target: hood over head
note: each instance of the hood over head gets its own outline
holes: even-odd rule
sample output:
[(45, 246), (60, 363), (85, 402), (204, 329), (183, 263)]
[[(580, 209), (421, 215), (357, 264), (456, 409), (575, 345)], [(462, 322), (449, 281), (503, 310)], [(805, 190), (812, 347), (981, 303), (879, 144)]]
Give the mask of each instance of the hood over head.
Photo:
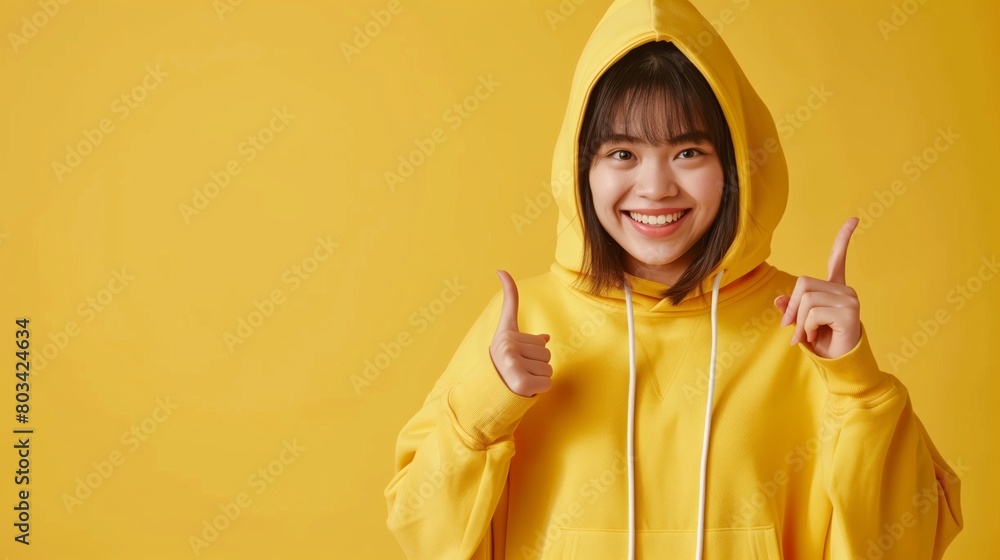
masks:
[[(651, 41), (668, 41), (674, 44), (704, 76), (712, 88), (727, 120), (733, 141), (740, 192), (737, 233), (724, 257), (702, 281), (701, 293), (710, 294), (714, 277), (724, 269), (721, 287), (736, 281), (759, 266), (769, 256), (772, 234), (784, 213), (788, 192), (787, 168), (773, 118), (753, 88), (716, 30), (687, 0), (615, 0), (600, 21), (585, 46), (574, 73), (568, 105), (555, 147), (552, 169), (553, 192), (558, 209), (555, 271), (568, 283), (584, 273), (584, 226), (579, 211), (578, 143), (587, 101), (595, 85), (604, 72), (633, 48)], [(669, 286), (628, 275), (637, 307), (645, 311), (705, 308), (708, 304), (707, 298), (694, 289), (676, 307), (658, 294)], [(624, 305), (624, 288), (615, 288), (603, 296)]]

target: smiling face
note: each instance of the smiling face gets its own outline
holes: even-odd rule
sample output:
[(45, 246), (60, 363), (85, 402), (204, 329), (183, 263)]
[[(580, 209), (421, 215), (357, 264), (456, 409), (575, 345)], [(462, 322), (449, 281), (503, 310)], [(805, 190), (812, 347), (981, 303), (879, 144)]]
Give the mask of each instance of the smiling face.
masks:
[(692, 131), (655, 145), (635, 137), (617, 132), (603, 142), (594, 155), (589, 172), (589, 181), (595, 213), (603, 228), (626, 252), (626, 270), (633, 275), (672, 286), (701, 251), (701, 241), (718, 214), (722, 199), (724, 175), (720, 159), (706, 132)]
[(737, 235), (740, 223), (740, 189), (732, 139), (723, 109), (706, 79), (672, 42), (658, 41), (636, 46), (602, 74), (590, 92), (577, 139), (578, 199), (584, 233), (583, 277), (592, 293), (600, 294), (627, 281), (624, 273), (668, 285), (661, 295), (675, 305), (695, 292), (723, 260)]

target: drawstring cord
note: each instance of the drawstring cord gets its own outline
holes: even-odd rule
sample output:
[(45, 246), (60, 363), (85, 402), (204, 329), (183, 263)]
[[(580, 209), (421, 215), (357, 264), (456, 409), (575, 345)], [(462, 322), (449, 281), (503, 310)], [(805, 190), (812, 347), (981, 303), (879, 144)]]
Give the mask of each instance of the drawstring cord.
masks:
[[(629, 381), (627, 435), (628, 513), (629, 541), (628, 560), (635, 560), (635, 493), (634, 470), (634, 423), (636, 372), (634, 315), (630, 287), (626, 280), (625, 285), (629, 340)], [(713, 287), (711, 315), (712, 325), (712, 336), (710, 368), (700, 471), (698, 524), (696, 552), (695, 560), (701, 560), (703, 555), (704, 536), (705, 500), (706, 495), (708, 450), (710, 439), (717, 352), (717, 314), (718, 296), (723, 270), (716, 275)]]

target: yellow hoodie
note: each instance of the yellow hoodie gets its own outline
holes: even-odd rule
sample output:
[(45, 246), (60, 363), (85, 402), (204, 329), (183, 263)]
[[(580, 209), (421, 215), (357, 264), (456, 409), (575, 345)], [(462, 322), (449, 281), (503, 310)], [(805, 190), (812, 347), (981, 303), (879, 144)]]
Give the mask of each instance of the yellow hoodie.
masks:
[[(521, 331), (551, 334), (553, 381), (550, 391), (525, 398), (510, 391), (493, 366), (488, 350), (498, 325), (503, 297), (498, 290), (469, 331), (421, 407), (398, 435), (394, 476), (385, 489), (389, 528), (410, 559), (617, 559), (689, 558), (699, 549), (700, 487), (705, 485), (703, 552), (708, 559), (938, 559), (962, 527), (959, 479), (938, 452), (912, 409), (907, 390), (896, 377), (878, 369), (864, 327), (857, 346), (838, 359), (819, 358), (803, 345), (789, 346), (795, 325), (782, 328), (774, 297), (791, 293), (797, 278), (766, 263), (772, 234), (785, 209), (788, 188), (786, 166), (772, 117), (711, 25), (685, 0), (616, 0), (599, 23), (580, 57), (552, 163), (553, 192), (559, 208), (556, 260), (547, 273), (518, 281)], [(677, 306), (657, 295), (668, 286), (629, 275), (631, 286), (597, 297), (571, 286), (582, 268), (583, 236), (576, 200), (576, 147), (586, 99), (600, 75), (634, 46), (656, 40), (673, 41), (706, 77), (718, 98), (733, 135), (741, 191), (738, 234), (722, 261), (704, 281), (704, 296), (693, 292)]]

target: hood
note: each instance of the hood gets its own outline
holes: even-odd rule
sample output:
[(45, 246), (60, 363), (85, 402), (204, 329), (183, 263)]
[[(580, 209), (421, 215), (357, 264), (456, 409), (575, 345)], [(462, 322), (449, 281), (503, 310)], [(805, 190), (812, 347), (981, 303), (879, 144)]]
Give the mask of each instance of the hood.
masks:
[[(738, 232), (725, 256), (704, 280), (701, 292), (708, 295), (716, 274), (725, 269), (721, 284), (723, 288), (755, 270), (769, 256), (772, 234), (784, 213), (788, 192), (787, 168), (773, 118), (749, 82), (726, 45), (711, 24), (687, 0), (616, 0), (600, 21), (586, 44), (575, 69), (568, 105), (555, 147), (552, 168), (553, 194), (559, 210), (554, 270), (565, 282), (574, 282), (583, 269), (583, 223), (578, 211), (577, 146), (586, 103), (595, 84), (604, 72), (631, 49), (649, 41), (671, 41), (693, 63), (709, 82), (720, 104), (731, 131), (738, 173), (740, 193)], [(669, 286), (629, 275), (636, 307), (648, 311), (703, 308), (708, 305), (707, 297), (693, 289), (677, 307), (658, 295)], [(625, 292), (619, 288), (605, 295), (617, 304), (624, 305)]]

